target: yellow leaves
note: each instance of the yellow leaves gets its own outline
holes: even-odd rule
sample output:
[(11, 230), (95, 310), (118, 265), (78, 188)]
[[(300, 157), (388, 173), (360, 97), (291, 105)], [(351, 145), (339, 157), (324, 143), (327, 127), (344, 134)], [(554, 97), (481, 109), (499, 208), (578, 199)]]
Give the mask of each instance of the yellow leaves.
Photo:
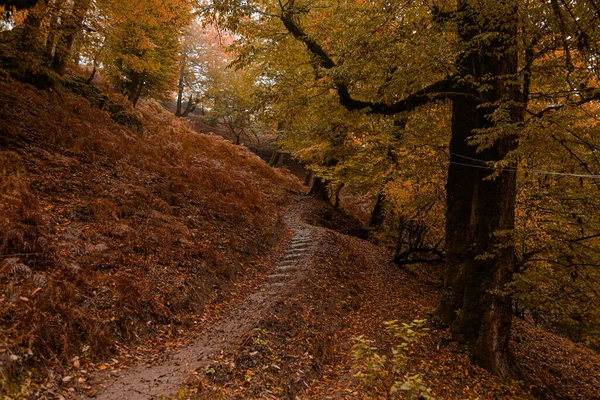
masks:
[(189, 1), (179, 0), (166, 2), (155, 0), (143, 0), (135, 2), (123, 2), (110, 0), (98, 3), (99, 7), (97, 14), (105, 17), (99, 25), (105, 38), (102, 54), (104, 69), (113, 82), (129, 93), (137, 92), (140, 81), (143, 81), (147, 91), (163, 92), (172, 87), (176, 76), (179, 46), (179, 37), (187, 24), (191, 21), (192, 15)]

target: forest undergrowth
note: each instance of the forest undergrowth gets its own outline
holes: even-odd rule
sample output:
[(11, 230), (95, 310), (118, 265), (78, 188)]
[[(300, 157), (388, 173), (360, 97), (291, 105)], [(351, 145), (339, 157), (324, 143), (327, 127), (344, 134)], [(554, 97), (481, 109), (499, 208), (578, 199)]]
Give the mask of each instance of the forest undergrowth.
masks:
[(189, 331), (198, 321), (208, 300), (224, 296), (241, 276), (251, 277), (264, 268), (262, 257), (271, 252), (283, 234), (281, 216), (300, 183), (283, 171), (274, 170), (249, 151), (213, 135), (196, 134), (153, 101), (144, 102), (134, 110), (120, 96), (109, 94), (109, 99), (140, 119), (143, 128), (136, 131), (112, 121), (110, 113), (92, 105), (87, 99), (59, 87), (44, 92), (3, 75), (0, 86), (0, 393), (26, 391), (29, 384), (44, 382), (49, 389), (68, 385), (74, 369), (108, 368), (100, 362), (119, 352), (135, 353), (134, 347), (149, 340), (152, 347), (161, 346)]
[[(326, 228), (323, 242), (312, 263), (310, 276), (295, 289), (293, 296), (278, 303), (272, 313), (263, 319), (243, 345), (216, 358), (212, 364), (191, 377), (189, 387), (180, 393), (182, 398), (201, 399), (259, 398), (272, 399), (347, 399), (431, 398), (436, 399), (598, 399), (600, 356), (591, 349), (533, 326), (525, 321), (517, 320), (510, 345), (522, 367), (529, 376), (530, 382), (507, 382), (472, 364), (466, 352), (453, 341), (448, 330), (424, 330), (418, 340), (409, 342), (404, 352), (404, 369), (394, 370), (394, 351), (403, 342), (385, 329), (390, 321), (409, 324), (416, 319), (428, 319), (433, 312), (441, 289), (439, 274), (435, 267), (422, 265), (400, 268), (393, 263), (393, 254), (368, 241)], [(318, 200), (310, 200), (304, 209), (304, 218), (314, 224), (331, 227), (331, 220), (343, 221), (349, 218)], [(404, 390), (389, 394), (395, 382), (407, 382), (416, 375), (422, 384), (423, 392)], [(357, 341), (367, 342), (381, 362), (376, 366), (373, 358), (357, 358)], [(346, 226), (337, 226), (337, 231), (350, 231), (355, 224), (351, 223)], [(360, 374), (371, 374), (367, 379), (360, 378)]]

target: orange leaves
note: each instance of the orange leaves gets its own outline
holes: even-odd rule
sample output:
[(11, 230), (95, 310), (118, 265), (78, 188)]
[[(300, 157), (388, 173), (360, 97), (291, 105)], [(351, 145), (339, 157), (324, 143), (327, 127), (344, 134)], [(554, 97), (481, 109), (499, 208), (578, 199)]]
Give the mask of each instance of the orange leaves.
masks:
[[(20, 268), (0, 264), (0, 316), (5, 323), (0, 328), (0, 353), (9, 352), (27, 358), (29, 347), (36, 359), (25, 364), (27, 369), (36, 363), (61, 361), (59, 368), (94, 369), (88, 360), (103, 357), (121, 341), (131, 344), (150, 336), (162, 339), (180, 334), (181, 327), (199, 320), (198, 313), (215, 291), (223, 293), (229, 281), (245, 270), (251, 275), (266, 267), (255, 258), (268, 250), (278, 239), (279, 208), (287, 202), (286, 188), (295, 191), (299, 184), (281, 171), (275, 172), (254, 155), (219, 138), (192, 132), (186, 123), (163, 111), (157, 102), (140, 105), (145, 131), (137, 134), (112, 122), (106, 112), (91, 107), (87, 101), (66, 91), (60, 94), (40, 92), (27, 84), (1, 81), (0, 89), (0, 123), (10, 143), (28, 143), (24, 151), (7, 148), (0, 155), (0, 185), (4, 195), (0, 196), (0, 250), (3, 256), (18, 253)], [(67, 370), (60, 374), (73, 377), (65, 385), (74, 385), (82, 376)], [(112, 363), (100, 363), (100, 368), (119, 369)]]

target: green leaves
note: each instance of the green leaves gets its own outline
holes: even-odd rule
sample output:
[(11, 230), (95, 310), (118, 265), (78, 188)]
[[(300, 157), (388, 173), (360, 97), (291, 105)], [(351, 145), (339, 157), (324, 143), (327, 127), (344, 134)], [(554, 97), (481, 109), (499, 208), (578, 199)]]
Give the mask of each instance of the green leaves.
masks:
[(374, 341), (367, 339), (362, 335), (352, 339), (354, 343), (352, 350), (354, 357), (354, 366), (356, 370), (354, 377), (358, 378), (362, 384), (369, 388), (385, 384), (385, 378), (391, 375), (393, 379), (389, 392), (393, 394), (404, 393), (408, 399), (416, 396), (423, 399), (432, 399), (429, 395), (431, 391), (423, 382), (421, 374), (412, 374), (409, 369), (411, 348), (418, 344), (420, 339), (428, 329), (424, 327), (426, 323), (426, 319), (416, 319), (411, 322), (406, 323), (395, 320), (384, 322), (385, 329), (394, 339), (399, 339), (399, 343), (392, 350), (392, 355), (391, 359), (380, 353), (377, 348), (373, 346)]

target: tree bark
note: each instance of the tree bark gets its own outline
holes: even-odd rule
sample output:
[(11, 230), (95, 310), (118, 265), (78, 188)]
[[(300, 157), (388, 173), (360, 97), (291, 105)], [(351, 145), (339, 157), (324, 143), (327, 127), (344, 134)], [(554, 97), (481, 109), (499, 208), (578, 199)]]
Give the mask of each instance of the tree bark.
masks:
[(272, 167), (282, 167), (283, 165), (284, 157), (284, 153), (281, 152), (277, 150), (274, 150), (270, 159), (269, 164)]
[(382, 225), (385, 219), (385, 199), (384, 195), (381, 191), (377, 197), (377, 199), (370, 218), (369, 227), (373, 229), (379, 229)]
[[(441, 322), (449, 326), (454, 338), (467, 347), (476, 363), (497, 375), (508, 378), (517, 376), (517, 369), (509, 349), (512, 311), (510, 298), (502, 292), (513, 276), (515, 260), (514, 244), (510, 235), (514, 227), (514, 214), (516, 194), (516, 165), (502, 171), (494, 178), (488, 177), (494, 171), (486, 168), (486, 163), (473, 160), (500, 161), (518, 146), (513, 134), (498, 138), (492, 146), (479, 153), (468, 142), (468, 138), (478, 134), (477, 130), (492, 127), (491, 113), (496, 110), (497, 102), (520, 102), (519, 89), (507, 81), (517, 73), (518, 60), (515, 41), (517, 21), (517, 1), (505, 3), (496, 26), (483, 19), (471, 6), (469, 0), (460, 0), (458, 10), (462, 16), (459, 26), (459, 35), (469, 47), (457, 60), (459, 69), (464, 76), (491, 85), (492, 89), (478, 94), (483, 97), (480, 103), (457, 99), (453, 100), (452, 135), (450, 143), (451, 162), (448, 171), (446, 229), (446, 267), (443, 295), (438, 307), (437, 314)], [(500, 33), (490, 46), (473, 43), (476, 35), (493, 32)], [(521, 111), (515, 106), (509, 105), (510, 122), (516, 123), (522, 119)]]
[(315, 177), (311, 188), (308, 194), (313, 197), (317, 199), (329, 202), (328, 183), (327, 181), (320, 177)]

